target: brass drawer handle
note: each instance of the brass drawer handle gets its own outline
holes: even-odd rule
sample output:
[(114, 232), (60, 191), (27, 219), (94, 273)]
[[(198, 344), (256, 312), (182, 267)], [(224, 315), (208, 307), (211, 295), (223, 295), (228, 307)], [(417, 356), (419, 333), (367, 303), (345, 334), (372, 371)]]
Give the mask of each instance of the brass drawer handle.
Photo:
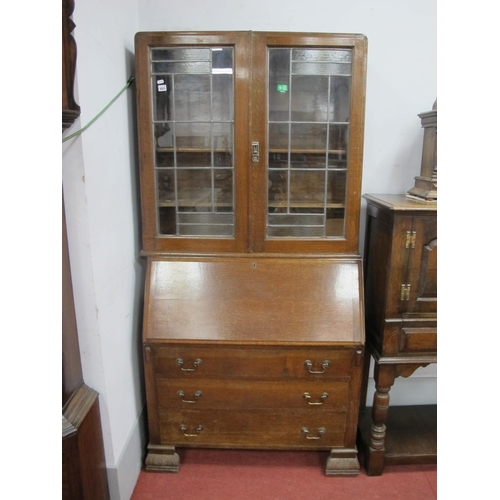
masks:
[(322, 436), (326, 433), (326, 429), (323, 427), (319, 428), (318, 431), (318, 435), (316, 436), (309, 436), (308, 434), (309, 432), (307, 428), (303, 426), (302, 431), (305, 435), (306, 439), (315, 440), (321, 439)]
[(203, 427), (201, 424), (196, 427), (196, 433), (189, 433), (187, 432), (187, 428), (185, 425), (181, 425), (180, 427), (180, 431), (187, 437), (197, 437), (203, 429)]
[(311, 397), (309, 393), (307, 392), (306, 391), (303, 395), (304, 399), (306, 400), (309, 405), (322, 405), (324, 402), (328, 397), (328, 393), (324, 392), (320, 397), (320, 401), (316, 402), (311, 402)]
[(198, 358), (193, 363), (193, 368), (183, 368), (183, 366), (184, 362), (182, 358), (177, 358), (176, 361), (177, 365), (179, 366), (182, 371), (188, 372), (192, 372), (196, 370), (198, 366), (202, 363), (202, 360)]
[(184, 404), (185, 403), (196, 403), (201, 396), (202, 396), (202, 392), (200, 391), (196, 391), (194, 395), (194, 400), (186, 400), (184, 399), (185, 395), (184, 391), (180, 390), (177, 393), (177, 394)]
[(331, 364), (330, 363), (328, 360), (323, 361), (323, 362), (321, 365), (323, 369), (322, 371), (315, 371), (311, 370), (311, 368), (313, 365), (313, 364), (310, 360), (306, 360), (305, 363), (305, 365), (308, 369), (310, 373), (315, 374), (321, 374), (325, 372), (327, 367)]

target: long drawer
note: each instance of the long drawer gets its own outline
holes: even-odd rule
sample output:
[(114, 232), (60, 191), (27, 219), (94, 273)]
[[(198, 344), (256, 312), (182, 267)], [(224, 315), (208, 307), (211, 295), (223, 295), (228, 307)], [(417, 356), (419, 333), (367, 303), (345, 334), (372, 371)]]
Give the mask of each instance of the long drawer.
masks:
[(262, 449), (326, 449), (343, 446), (346, 426), (346, 413), (330, 411), (315, 412), (298, 410), (279, 411), (235, 410), (214, 409), (210, 410), (189, 410), (179, 411), (163, 409), (159, 411), (161, 440), (174, 446), (213, 447), (236, 447)]
[(230, 408), (247, 409), (309, 409), (313, 411), (328, 410), (347, 411), (349, 400), (349, 381), (299, 380), (290, 380), (285, 383), (278, 381), (264, 381), (254, 380), (250, 381), (234, 379), (222, 380), (206, 379), (169, 379), (157, 378), (158, 405), (162, 409), (203, 409), (207, 408), (218, 409)]
[(231, 347), (181, 346), (171, 345), (165, 346), (147, 345), (145, 350), (149, 349), (154, 359), (155, 375), (170, 378), (208, 378), (221, 379), (270, 380), (303, 379), (312, 380), (316, 378), (324, 380), (344, 378), (349, 379), (355, 352), (355, 348), (320, 348), (316, 349), (282, 348), (267, 347), (263, 348), (249, 347)]

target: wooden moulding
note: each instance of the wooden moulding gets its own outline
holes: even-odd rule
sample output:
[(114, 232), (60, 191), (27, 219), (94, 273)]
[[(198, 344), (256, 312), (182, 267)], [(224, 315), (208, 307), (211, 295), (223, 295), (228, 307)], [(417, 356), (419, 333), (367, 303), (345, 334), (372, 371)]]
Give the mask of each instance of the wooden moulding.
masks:
[(332, 449), (329, 457), (327, 460), (325, 472), (326, 476), (330, 476), (343, 477), (343, 476), (352, 477), (358, 476), (360, 468), (357, 449)]
[(66, 438), (76, 433), (83, 422), (85, 418), (98, 396), (97, 392), (84, 384), (82, 384), (78, 390), (72, 396), (63, 409), (62, 414), (62, 439)]
[(148, 453), (145, 462), (145, 467), (147, 471), (164, 472), (178, 472), (180, 463), (179, 455), (175, 451), (175, 447), (171, 446), (148, 444)]
[(424, 137), (420, 175), (415, 177), (415, 186), (406, 193), (408, 197), (422, 201), (429, 202), (433, 202), (437, 201), (437, 99), (431, 111), (420, 113), (421, 124), (424, 129)]

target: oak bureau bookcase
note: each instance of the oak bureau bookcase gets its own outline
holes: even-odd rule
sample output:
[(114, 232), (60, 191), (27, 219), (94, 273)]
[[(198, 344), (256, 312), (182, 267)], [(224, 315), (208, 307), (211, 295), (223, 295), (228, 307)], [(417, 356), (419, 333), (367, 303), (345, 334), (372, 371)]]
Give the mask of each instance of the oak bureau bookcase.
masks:
[(136, 67), (143, 243), (142, 255), (147, 258), (143, 334), (143, 346), (149, 426), (147, 470), (176, 471), (180, 468), (177, 447), (204, 447), (291, 450), (329, 450), (326, 475), (357, 475), (360, 468), (355, 444), (364, 350), (363, 284), (358, 242), (363, 143), (367, 39), (363, 35), (302, 33), (226, 32), (141, 32), (136, 35)]

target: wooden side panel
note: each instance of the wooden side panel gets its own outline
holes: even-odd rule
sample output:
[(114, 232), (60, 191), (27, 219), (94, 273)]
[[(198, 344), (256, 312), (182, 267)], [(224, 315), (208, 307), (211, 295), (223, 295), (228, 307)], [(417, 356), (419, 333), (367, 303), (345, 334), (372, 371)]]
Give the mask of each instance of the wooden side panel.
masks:
[(381, 345), (384, 328), (387, 283), (391, 254), (391, 241), (392, 235), (391, 220), (384, 221), (378, 217), (379, 209), (369, 206), (367, 219), (364, 257), (365, 305), (365, 320), (370, 336), (377, 345)]

